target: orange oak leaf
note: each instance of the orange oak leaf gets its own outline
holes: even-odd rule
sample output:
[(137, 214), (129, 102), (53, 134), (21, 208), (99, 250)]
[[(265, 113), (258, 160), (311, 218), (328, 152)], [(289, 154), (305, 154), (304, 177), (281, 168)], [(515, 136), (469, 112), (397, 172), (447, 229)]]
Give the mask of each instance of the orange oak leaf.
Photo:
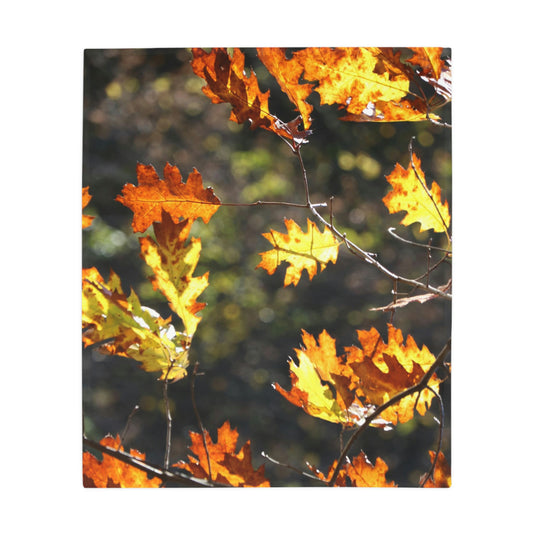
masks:
[[(90, 201), (92, 197), (89, 193), (89, 187), (86, 187), (82, 188), (82, 209), (86, 207)], [(88, 227), (92, 224), (92, 220), (95, 218), (94, 216), (82, 215), (82, 229), (84, 229)]]
[(438, 80), (440, 78), (442, 71), (446, 66), (445, 61), (441, 57), (443, 49), (442, 47), (413, 47), (409, 49), (413, 52), (412, 58), (407, 59), (407, 62), (419, 67), (421, 75)]
[[(325, 330), (319, 335), (318, 343), (312, 335), (302, 330), (303, 346), (299, 349), (295, 349), (299, 364), (290, 359), (289, 364), (292, 389), (288, 392), (277, 383), (273, 383), (273, 388), (290, 402), (299, 407), (312, 416), (334, 423), (339, 423), (347, 427), (357, 424), (362, 424), (365, 418), (374, 408), (370, 405), (363, 405), (355, 395), (357, 377), (351, 367), (347, 365), (346, 357), (336, 355), (335, 341)], [(389, 424), (384, 420), (380, 418), (373, 421), (371, 425), (387, 429)]]
[[(433, 475), (425, 482), (424, 487), (427, 488), (447, 488), (451, 487), (451, 469), (442, 452), (439, 452)], [(435, 451), (429, 451), (429, 453), (432, 463), (435, 459)]]
[(111, 271), (107, 284), (96, 268), (83, 269), (82, 298), (82, 322), (83, 332), (82, 339), (85, 346), (95, 345), (103, 354), (116, 355), (133, 359), (141, 363), (143, 369), (148, 372), (161, 372), (160, 379), (176, 380), (185, 377), (188, 364), (188, 351), (190, 339), (186, 334), (176, 332), (169, 319), (164, 319), (154, 310), (141, 305), (138, 297), (133, 290), (127, 298), (123, 291), (119, 276)]
[(126, 184), (122, 190), (122, 196), (117, 196), (116, 200), (132, 210), (133, 214), (132, 228), (136, 232), (145, 232), (153, 222), (161, 222), (163, 212), (167, 212), (176, 224), (185, 219), (189, 220), (189, 226), (199, 217), (207, 224), (219, 207), (220, 201), (215, 195), (210, 187), (204, 189), (201, 174), (195, 169), (190, 173), (186, 182), (182, 182), (182, 177), (178, 167), (166, 163), (162, 181), (152, 165), (137, 163), (137, 175), (138, 185)]
[[(359, 455), (346, 463), (341, 469), (335, 481), (334, 486), (371, 487), (398, 487), (394, 482), (386, 480), (386, 474), (388, 470), (388, 465), (379, 456), (373, 466), (362, 450)], [(312, 472), (326, 483), (330, 480), (337, 465), (336, 459), (330, 467), (327, 475), (325, 475), (313, 466), (309, 465), (308, 466)]]
[(191, 63), (194, 73), (206, 81), (207, 85), (202, 88), (203, 92), (210, 98), (213, 103), (229, 103), (233, 108), (229, 119), (240, 124), (249, 121), (251, 129), (259, 127), (273, 132), (284, 137), (291, 137), (290, 133), (283, 127), (283, 123), (275, 116), (270, 113), (268, 105), (270, 91), (260, 92), (256, 74), (252, 71), (248, 77), (245, 72), (245, 57), (239, 48), (234, 48), (232, 57), (225, 48), (214, 48), (208, 53), (199, 48), (192, 48), (193, 59)]
[(393, 54), (391, 49), (371, 48), (340, 48), (307, 48), (295, 52), (293, 56), (303, 67), (303, 77), (306, 81), (319, 83), (314, 90), (320, 94), (321, 104), (332, 105), (336, 104), (348, 114), (342, 119), (353, 121), (419, 121), (429, 119), (438, 120), (439, 117), (430, 113), (424, 97), (413, 92), (410, 87), (412, 74), (401, 62), (399, 53)]
[[(371, 404), (376, 405), (382, 405), (397, 394), (420, 382), (422, 378), (434, 362), (435, 358), (425, 345), (420, 350), (413, 339), (409, 334), (404, 344), (402, 331), (389, 324), (388, 329), (388, 344), (384, 343), (375, 327), (368, 331), (358, 330), (358, 337), (362, 348), (351, 346), (346, 348), (347, 363), (353, 370), (358, 379), (357, 386), (357, 394)], [(423, 416), (429, 407), (433, 398), (433, 393), (426, 388), (419, 394), (412, 394), (404, 398), (381, 413), (383, 419), (393, 424), (408, 422), (414, 415), (414, 408)], [(440, 381), (435, 374), (429, 380), (428, 385), (438, 394)]]
[(193, 273), (198, 263), (201, 249), (201, 242), (199, 238), (191, 238), (190, 243), (185, 245), (189, 229), (189, 219), (185, 220), (175, 225), (168, 213), (162, 212), (162, 221), (153, 224), (156, 241), (149, 236), (139, 238), (141, 249), (141, 256), (155, 274), (151, 279), (154, 290), (160, 290), (168, 300), (170, 308), (182, 319), (184, 326), (184, 333), (191, 338), (195, 332), (201, 317), (196, 314), (203, 309), (206, 304), (197, 302), (197, 298), (208, 285), (208, 272), (198, 277), (193, 277)]
[(195, 456), (188, 455), (188, 461), (179, 461), (172, 466), (187, 470), (196, 477), (202, 479), (209, 479), (209, 472), (211, 472), (211, 480), (218, 483), (239, 487), (268, 487), (271, 483), (264, 477), (264, 464), (256, 470), (253, 469), (251, 458), (250, 441), (246, 442), (242, 448), (237, 452), (237, 441), (239, 436), (236, 429), (231, 428), (228, 420), (218, 430), (217, 443), (213, 442), (208, 432), (204, 434), (209, 454), (209, 459), (206, 452), (202, 435), (194, 432), (189, 433), (192, 443), (189, 448)]
[(287, 59), (285, 49), (281, 48), (257, 48), (258, 57), (263, 63), (269, 71), (276, 79), (281, 89), (287, 94), (289, 98), (295, 105), (302, 118), (304, 127), (307, 131), (311, 124), (310, 115), (313, 109), (312, 105), (306, 102), (306, 98), (310, 95), (313, 90), (313, 84), (305, 83), (300, 85), (299, 81), (304, 69), (303, 65), (295, 58), (291, 59)]
[(328, 262), (336, 263), (339, 244), (330, 230), (326, 226), (322, 234), (315, 224), (308, 219), (307, 232), (303, 232), (299, 225), (292, 219), (285, 219), (285, 225), (287, 229), (287, 235), (273, 230), (262, 235), (274, 246), (272, 250), (260, 253), (262, 260), (256, 268), (262, 267), (271, 275), (275, 272), (278, 266), (284, 261), (288, 262), (290, 265), (287, 269), (284, 281), (284, 286), (291, 284), (298, 285), (303, 269), (307, 270), (310, 280), (317, 274), (319, 265), (322, 272)]
[[(162, 480), (155, 477), (150, 479), (145, 472), (135, 467), (107, 454), (104, 452), (100, 461), (89, 452), (83, 452), (83, 485), (87, 488), (157, 488), (161, 486)], [(113, 449), (124, 451), (119, 435), (115, 438), (109, 435), (100, 440), (100, 444)], [(145, 454), (130, 448), (130, 455), (143, 461), (145, 460)]]
[(433, 182), (430, 191), (427, 186), (424, 173), (421, 168), (421, 161), (413, 152), (412, 157), (412, 163), (405, 170), (398, 162), (392, 173), (385, 177), (394, 188), (383, 198), (383, 202), (391, 214), (406, 210), (407, 214), (400, 223), (406, 226), (419, 222), (421, 231), (432, 229), (437, 232), (445, 232), (447, 235), (450, 224), (450, 218), (448, 202), (441, 203), (441, 189), (437, 183)]

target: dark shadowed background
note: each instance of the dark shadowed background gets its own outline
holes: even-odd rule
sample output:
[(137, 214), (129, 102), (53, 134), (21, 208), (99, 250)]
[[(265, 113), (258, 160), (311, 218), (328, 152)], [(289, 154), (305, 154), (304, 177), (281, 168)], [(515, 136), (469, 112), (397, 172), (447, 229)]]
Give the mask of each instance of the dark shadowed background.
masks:
[[(310, 282), (305, 271), (298, 285), (283, 288), (284, 265), (272, 276), (257, 267), (261, 253), (271, 247), (261, 234), (272, 229), (285, 232), (284, 217), (291, 218), (306, 228), (306, 210), (265, 207), (221, 207), (207, 226), (198, 220), (190, 233), (202, 239), (202, 250), (195, 276), (209, 271), (209, 285), (198, 300), (206, 302), (189, 357), (200, 364), (195, 397), (204, 425), (215, 440), (217, 428), (226, 420), (240, 433), (239, 447), (250, 439), (254, 466), (266, 463), (266, 476), (274, 486), (310, 485), (309, 480), (260, 456), (261, 452), (305, 471), (307, 461), (325, 471), (340, 452), (338, 426), (310, 416), (273, 391), (272, 382), (290, 389), (288, 360), (300, 344), (302, 328), (316, 336), (325, 328), (340, 348), (357, 343), (356, 329), (377, 328), (385, 340), (390, 315), (369, 310), (391, 302), (392, 281), (341, 247), (338, 260)], [(96, 216), (92, 226), (83, 232), (83, 268), (96, 266), (106, 280), (111, 268), (120, 276), (126, 294), (133, 287), (143, 303), (166, 317), (172, 314), (164, 298), (154, 291), (146, 276), (151, 272), (139, 256), (138, 236), (131, 231), (131, 211), (115, 200), (125, 183), (136, 183), (136, 163), (153, 164), (161, 177), (165, 162), (178, 166), (185, 179), (195, 167), (222, 202), (253, 202), (257, 200), (306, 201), (298, 162), (287, 145), (274, 134), (229, 121), (230, 105), (214, 105), (201, 91), (204, 81), (194, 75), (190, 66), (191, 53), (186, 49), (89, 50), (85, 52), (83, 186), (89, 186), (93, 199), (84, 213)], [(364, 249), (376, 253), (387, 268), (406, 277), (422, 276), (426, 270), (426, 250), (402, 244), (386, 232), (392, 225), (403, 237), (425, 243), (433, 235), (433, 245), (443, 244), (440, 236), (399, 225), (404, 214), (390, 215), (381, 199), (391, 189), (385, 178), (399, 161), (405, 168), (409, 161), (408, 144), (412, 137), (429, 185), (436, 179), (451, 205), (451, 130), (427, 122), (380, 124), (340, 122), (338, 109), (320, 105), (317, 93), (308, 98), (313, 105), (313, 134), (302, 150), (313, 202), (326, 202), (332, 195), (335, 224)], [(155, 374), (148, 374), (127, 358), (103, 356), (93, 349), (83, 350), (83, 401), (85, 434), (95, 440), (122, 432), (134, 405), (141, 407), (132, 419), (125, 444), (147, 454), (147, 461), (162, 464), (166, 429), (161, 383)], [(379, 456), (391, 467), (386, 477), (403, 486), (413, 486), (430, 466), (428, 450), (435, 449), (438, 435), (438, 405), (434, 402), (430, 411), (388, 432), (370, 427), (349, 454), (355, 456), (362, 448), (372, 462)], [(415, 303), (396, 312), (393, 324), (437, 355), (451, 333), (451, 303), (435, 299), (423, 305)], [(190, 431), (198, 431), (191, 401), (189, 377), (169, 386), (173, 420), (172, 462), (186, 458)], [(271, 90), (270, 111), (286, 122), (296, 117), (293, 107), (251, 49), (246, 49), (247, 65), (255, 70), (262, 91)], [(440, 388), (446, 407), (444, 451), (450, 463), (450, 381)], [(450, 265), (445, 265), (431, 276), (432, 285), (444, 284), (451, 275)], [(438, 111), (446, 122), (451, 122), (449, 106)]]

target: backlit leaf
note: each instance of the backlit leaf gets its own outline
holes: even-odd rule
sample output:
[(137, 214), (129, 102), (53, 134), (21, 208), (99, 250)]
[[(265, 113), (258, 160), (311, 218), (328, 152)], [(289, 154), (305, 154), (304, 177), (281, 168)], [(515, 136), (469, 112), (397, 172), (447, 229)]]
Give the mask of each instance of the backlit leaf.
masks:
[(295, 105), (303, 120), (304, 129), (309, 129), (311, 122), (310, 115), (313, 109), (312, 105), (306, 102), (306, 99), (313, 90), (313, 84), (305, 83), (300, 85), (299, 81), (304, 69), (303, 65), (295, 58), (291, 59), (287, 59), (283, 48), (257, 48), (258, 58), (262, 61), (269, 71), (276, 79), (281, 89), (287, 94), (289, 98)]
[(148, 372), (161, 372), (160, 379), (176, 380), (185, 376), (188, 363), (188, 351), (190, 339), (187, 335), (175, 331), (169, 319), (164, 320), (156, 311), (142, 305), (133, 289), (128, 298), (122, 291), (120, 279), (112, 270), (106, 284), (95, 267), (83, 270), (82, 300), (82, 325), (84, 329), (82, 338), (85, 346), (96, 344), (101, 352), (110, 355), (117, 355), (133, 359), (141, 363), (144, 370)]
[(310, 82), (319, 82), (315, 89), (320, 95), (322, 104), (337, 105), (347, 113), (343, 120), (358, 121), (416, 121), (427, 120), (428, 116), (437, 121), (438, 117), (430, 113), (424, 98), (410, 90), (412, 73), (401, 63), (399, 53), (393, 54), (391, 49), (371, 48), (340, 48), (307, 48), (295, 52), (293, 56), (304, 68), (303, 78)]
[[(294, 360), (289, 360), (290, 377), (292, 386), (290, 391), (286, 391), (277, 383), (273, 384), (274, 389), (290, 402), (299, 407), (312, 416), (334, 423), (339, 423), (347, 427), (364, 422), (364, 418), (372, 411), (373, 405), (363, 405), (355, 395), (357, 380), (352, 368), (346, 364), (346, 358), (336, 354), (335, 341), (325, 330), (319, 335), (318, 344), (314, 337), (305, 331), (302, 332), (303, 347), (295, 350), (299, 362), (298, 366)], [(381, 419), (375, 419), (371, 425), (378, 427), (387, 427), (388, 423)]]
[(201, 479), (209, 479), (209, 471), (211, 471), (211, 480), (220, 483), (238, 487), (267, 487), (271, 485), (264, 475), (264, 464), (256, 470), (253, 469), (251, 458), (250, 441), (246, 442), (237, 453), (237, 441), (239, 436), (237, 430), (231, 428), (227, 420), (218, 430), (217, 443), (213, 442), (208, 432), (204, 434), (209, 455), (209, 460), (201, 433), (189, 432), (192, 444), (189, 448), (195, 456), (188, 455), (188, 462), (180, 461), (172, 466), (184, 469)]
[[(373, 327), (370, 331), (358, 330), (358, 337), (362, 348), (351, 346), (346, 348), (347, 363), (353, 370), (358, 379), (357, 388), (357, 394), (373, 405), (381, 405), (385, 403), (397, 394), (414, 385), (417, 385), (436, 359), (426, 346), (419, 349), (413, 338), (409, 335), (404, 344), (402, 331), (389, 324), (388, 329), (388, 344), (384, 343), (377, 330)], [(415, 408), (423, 416), (431, 404), (433, 393), (426, 388), (422, 392), (405, 397), (401, 401), (382, 412), (380, 417), (394, 424), (407, 422), (413, 417)], [(438, 394), (440, 380), (434, 374), (427, 384)]]
[[(107, 454), (104, 452), (101, 461), (88, 452), (83, 452), (83, 483), (84, 487), (107, 488), (156, 488), (161, 486), (162, 480), (155, 477), (150, 479), (145, 472), (135, 467)], [(124, 447), (121, 444), (120, 435), (115, 438), (108, 435), (101, 440), (100, 444), (113, 449), (124, 451)], [(145, 460), (145, 454), (130, 448), (130, 455), (143, 461)]]
[(317, 274), (319, 266), (321, 271), (325, 269), (328, 262), (336, 263), (339, 244), (330, 230), (326, 227), (322, 234), (313, 221), (308, 220), (307, 232), (304, 233), (297, 223), (290, 219), (285, 219), (285, 225), (287, 229), (287, 235), (273, 230), (262, 235), (274, 246), (272, 250), (261, 253), (262, 259), (256, 268), (262, 267), (271, 275), (275, 272), (278, 266), (284, 261), (289, 263), (284, 281), (285, 286), (291, 284), (298, 285), (303, 269), (307, 270), (310, 280)]
[(178, 167), (166, 164), (164, 170), (163, 179), (161, 180), (152, 165), (146, 165), (139, 163), (137, 167), (138, 186), (127, 183), (122, 190), (122, 195), (115, 198), (134, 212), (132, 225), (134, 232), (144, 232), (154, 222), (162, 222), (162, 212), (168, 213), (175, 224), (186, 218), (190, 224), (199, 217), (207, 224), (219, 207), (220, 201), (214, 194), (210, 187), (204, 189), (201, 174), (195, 169), (190, 173), (186, 182), (182, 182), (182, 177)]
[(450, 224), (450, 216), (447, 200), (442, 204), (441, 195), (441, 189), (437, 183), (433, 182), (430, 191), (427, 186), (424, 173), (421, 168), (421, 161), (413, 152), (412, 163), (405, 170), (398, 162), (392, 173), (385, 177), (393, 188), (382, 200), (391, 214), (406, 210), (407, 214), (400, 223), (406, 226), (419, 222), (421, 231), (432, 229), (437, 232), (447, 232)]
[(268, 105), (270, 91), (260, 92), (256, 74), (252, 71), (248, 77), (245, 71), (245, 58), (240, 49), (234, 47), (232, 57), (225, 48), (214, 48), (208, 53), (199, 48), (192, 48), (193, 59), (191, 64), (195, 74), (204, 79), (208, 84), (201, 89), (214, 103), (229, 103), (233, 108), (229, 119), (240, 124), (249, 121), (251, 129), (260, 127), (285, 137), (292, 137), (282, 126), (283, 123), (270, 113)]
[[(439, 452), (433, 475), (425, 482), (424, 487), (429, 488), (446, 488), (451, 487), (451, 469), (442, 452)], [(429, 451), (432, 464), (435, 459), (435, 451)]]
[[(388, 470), (388, 465), (379, 456), (373, 466), (362, 450), (359, 455), (346, 462), (340, 470), (333, 486), (340, 486), (344, 487), (348, 486), (357, 487), (394, 487), (398, 486), (394, 482), (386, 480), (386, 473)], [(327, 476), (314, 467), (308, 464), (310, 470), (318, 477), (327, 483), (332, 477), (337, 465), (336, 459), (329, 468)]]
[(207, 304), (197, 302), (196, 299), (208, 285), (208, 272), (198, 277), (192, 277), (198, 262), (201, 249), (201, 241), (197, 238), (191, 238), (190, 243), (185, 245), (189, 229), (189, 221), (185, 220), (178, 224), (174, 224), (169, 216), (163, 211), (162, 222), (155, 222), (153, 226), (157, 242), (149, 236), (140, 238), (141, 256), (154, 272), (152, 283), (154, 290), (160, 290), (166, 297), (172, 310), (182, 319), (184, 326), (184, 333), (192, 337), (201, 318), (197, 314)]

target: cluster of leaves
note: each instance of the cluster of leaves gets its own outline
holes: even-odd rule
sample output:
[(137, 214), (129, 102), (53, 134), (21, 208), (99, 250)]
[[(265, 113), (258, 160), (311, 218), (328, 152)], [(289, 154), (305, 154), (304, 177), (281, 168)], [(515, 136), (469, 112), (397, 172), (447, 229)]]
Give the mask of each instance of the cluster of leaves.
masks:
[[(293, 219), (285, 219), (286, 234), (272, 230), (263, 234), (272, 248), (261, 253), (261, 261), (256, 265), (271, 275), (287, 262), (284, 286), (298, 284), (305, 269), (310, 280), (336, 261), (341, 243), (351, 250), (360, 250), (319, 214), (311, 202), (300, 147), (310, 141), (313, 106), (305, 101), (314, 90), (320, 95), (320, 105), (336, 105), (346, 113), (341, 119), (349, 121), (441, 121), (434, 111), (451, 98), (450, 62), (441, 58), (441, 48), (415, 48), (404, 50), (385, 48), (308, 48), (293, 52), (289, 59), (284, 49), (258, 48), (258, 56), (294, 105), (299, 116), (284, 123), (269, 111), (269, 92), (261, 92), (255, 73), (246, 73), (242, 51), (215, 48), (210, 51), (192, 49), (192, 71), (207, 82), (202, 91), (215, 103), (230, 103), (232, 121), (271, 131), (287, 142), (302, 164), (307, 209), (325, 226), (322, 231), (308, 217), (306, 231)], [(177, 167), (167, 163), (161, 179), (152, 165), (137, 164), (137, 185), (126, 184), (116, 200), (133, 211), (132, 231), (146, 235), (139, 237), (140, 255), (152, 272), (152, 288), (162, 294), (180, 321), (179, 326), (141, 303), (134, 290), (126, 297), (119, 276), (112, 271), (107, 283), (95, 268), (83, 269), (82, 308), (83, 343), (107, 354), (135, 359), (146, 372), (157, 372), (165, 384), (186, 377), (189, 353), (205, 304), (197, 301), (209, 283), (209, 273), (194, 277), (202, 246), (201, 239), (190, 235), (193, 222), (199, 218), (207, 225), (222, 203), (195, 168), (185, 181)], [(295, 349), (297, 361), (289, 360), (290, 391), (274, 382), (275, 391), (308, 414), (348, 429), (372, 426), (388, 430), (426, 412), (439, 393), (440, 379), (435, 368), (443, 362), (424, 346), (419, 348), (414, 339), (389, 323), (387, 343), (376, 329), (356, 331), (361, 347), (349, 346), (338, 354), (335, 339), (325, 330), (316, 338), (302, 330), (302, 347)], [(192, 455), (171, 465), (175, 468), (209, 483), (236, 486), (270, 486), (262, 466), (254, 471), (249, 441), (237, 452), (238, 432), (227, 422), (219, 428), (216, 444), (202, 427), (202, 433), (190, 433)], [(445, 234), (451, 246), (449, 208), (436, 181), (428, 188), (419, 158), (411, 151), (410, 165), (405, 170), (398, 163), (387, 179), (393, 189), (382, 199), (390, 213), (406, 211), (402, 225), (420, 224), (420, 229)], [(84, 481), (86, 486), (160, 486), (161, 478), (147, 479), (146, 472), (138, 471), (130, 458), (145, 459), (134, 450), (126, 457), (111, 457), (104, 452), (102, 462), (86, 451), (84, 455)], [(327, 476), (309, 464), (311, 475), (317, 481), (339, 486), (396, 486), (385, 478), (388, 467), (380, 457), (373, 466), (363, 452), (349, 460), (346, 452), (329, 466)], [(450, 486), (449, 468), (441, 452), (430, 452), (432, 467), (423, 481), (424, 486)], [(420, 302), (448, 293), (451, 283), (414, 299)], [(105, 437), (100, 445), (122, 452), (120, 438)], [(91, 201), (87, 187), (83, 191), (83, 208)], [(423, 82), (434, 90), (430, 99), (422, 87)], [(83, 216), (83, 228), (93, 223), (90, 217)], [(365, 251), (361, 257), (379, 266)], [(394, 300), (394, 308), (411, 302)]]

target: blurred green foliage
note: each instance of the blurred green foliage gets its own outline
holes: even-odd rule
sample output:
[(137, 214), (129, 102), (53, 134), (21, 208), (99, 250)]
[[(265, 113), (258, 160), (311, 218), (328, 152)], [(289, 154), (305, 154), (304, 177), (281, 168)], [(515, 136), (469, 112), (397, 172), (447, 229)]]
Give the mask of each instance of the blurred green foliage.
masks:
[[(297, 287), (283, 288), (284, 267), (272, 276), (255, 268), (269, 243), (260, 235), (272, 229), (284, 231), (283, 218), (293, 218), (304, 228), (309, 213), (301, 208), (263, 207), (221, 207), (207, 226), (197, 220), (190, 234), (202, 238), (202, 251), (196, 275), (209, 271), (209, 286), (199, 300), (207, 302), (191, 350), (191, 360), (199, 361), (201, 374), (196, 381), (196, 400), (205, 426), (214, 438), (218, 427), (227, 419), (240, 432), (240, 445), (251, 439), (255, 467), (265, 461), (260, 452), (305, 470), (306, 460), (324, 470), (339, 455), (339, 427), (308, 415), (286, 401), (271, 388), (273, 381), (289, 387), (288, 360), (300, 342), (302, 328), (316, 336), (325, 328), (341, 347), (357, 343), (356, 329), (377, 328), (384, 336), (390, 315), (368, 310), (391, 302), (392, 282), (341, 248), (337, 265), (330, 265), (310, 283), (305, 273)], [(196, 167), (221, 201), (249, 203), (259, 200), (306, 201), (298, 162), (285, 143), (271, 133), (229, 122), (230, 105), (213, 105), (201, 90), (204, 82), (193, 74), (188, 49), (86, 50), (85, 54), (83, 183), (94, 197), (85, 212), (97, 218), (83, 234), (83, 267), (96, 266), (106, 279), (111, 268), (120, 275), (124, 289), (133, 288), (144, 303), (166, 316), (172, 315), (164, 298), (152, 290), (148, 269), (139, 256), (138, 236), (131, 232), (131, 212), (115, 200), (125, 182), (136, 183), (136, 162), (153, 165), (161, 176), (165, 162), (178, 166), (184, 178)], [(313, 93), (313, 134), (302, 150), (313, 202), (327, 202), (333, 197), (333, 213), (336, 226), (366, 250), (375, 252), (390, 270), (412, 278), (426, 273), (426, 251), (400, 243), (387, 233), (387, 227), (396, 227), (400, 236), (426, 243), (431, 235), (398, 225), (403, 215), (389, 215), (381, 200), (390, 188), (384, 177), (399, 161), (405, 168), (409, 162), (408, 144), (412, 137), (429, 185), (435, 179), (451, 205), (451, 130), (428, 123), (360, 124), (340, 121), (341, 112), (332, 107), (319, 105), (319, 96)], [(96, 440), (122, 431), (135, 404), (141, 406), (131, 423), (125, 444), (146, 452), (148, 461), (161, 463), (164, 451), (165, 422), (161, 383), (124, 358), (102, 356), (89, 348), (83, 352), (83, 399), (85, 432)], [(429, 466), (428, 449), (434, 449), (439, 429), (432, 416), (441, 416), (435, 403), (430, 413), (388, 433), (373, 428), (364, 433), (352, 455), (363, 449), (372, 461), (380, 455), (390, 467), (389, 478), (401, 485), (413, 485)], [(436, 354), (451, 334), (451, 307), (448, 302), (434, 301), (397, 310), (393, 323)], [(187, 378), (170, 386), (173, 422), (172, 461), (187, 457), (188, 433), (197, 429)], [(271, 89), (270, 110), (286, 122), (295, 117), (293, 107), (251, 49), (246, 49), (247, 65), (257, 73), (261, 90)], [(267, 462), (267, 476), (273, 485), (303, 485), (308, 481), (290, 470)], [(444, 452), (450, 457), (449, 381), (441, 390), (447, 406)], [(430, 278), (434, 285), (445, 283), (452, 273), (446, 264)], [(438, 111), (450, 123), (449, 107)], [(433, 245), (444, 244), (434, 234)]]

